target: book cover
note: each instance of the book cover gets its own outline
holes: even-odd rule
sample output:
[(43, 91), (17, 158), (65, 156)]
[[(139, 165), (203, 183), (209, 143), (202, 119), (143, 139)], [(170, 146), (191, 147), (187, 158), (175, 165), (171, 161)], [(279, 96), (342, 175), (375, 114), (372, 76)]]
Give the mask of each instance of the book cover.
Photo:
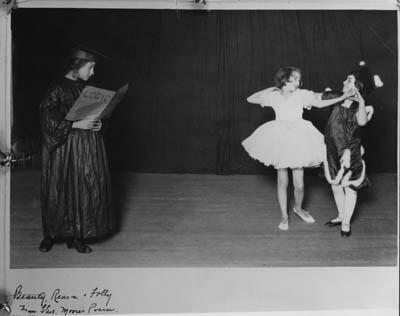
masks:
[(99, 88), (91, 86), (86, 86), (82, 91), (80, 95), (65, 117), (66, 120), (75, 121), (87, 119), (100, 119), (105, 118), (110, 116), (112, 112), (115, 108), (120, 102), (125, 94), (128, 88), (128, 84), (126, 84), (117, 91), (112, 91)]

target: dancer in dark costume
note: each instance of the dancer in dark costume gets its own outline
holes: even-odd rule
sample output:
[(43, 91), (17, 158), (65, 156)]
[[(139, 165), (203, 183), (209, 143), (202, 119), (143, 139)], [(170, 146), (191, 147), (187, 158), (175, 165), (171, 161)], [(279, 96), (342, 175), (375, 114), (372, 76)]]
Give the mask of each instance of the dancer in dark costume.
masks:
[(39, 247), (41, 251), (49, 251), (52, 247), (55, 240), (60, 239), (67, 242), (68, 248), (75, 248), (78, 252), (85, 253), (91, 252), (91, 248), (86, 244), (84, 240), (107, 236), (114, 230), (115, 221), (111, 203), (111, 189), (109, 168), (104, 144), (100, 131), (103, 124), (98, 120), (84, 120), (72, 122), (64, 119), (66, 115), (85, 86), (86, 82), (94, 73), (94, 68), (98, 55), (91, 50), (80, 48), (74, 48), (71, 52), (65, 75), (52, 83), (43, 98), (40, 107), (41, 132), (43, 141), (42, 156), (42, 174), (41, 191), (42, 221), (44, 238)]
[(379, 77), (375, 76), (375, 82), (373, 76), (362, 61), (359, 68), (349, 74), (343, 84), (343, 92), (326, 91), (321, 98), (326, 99), (336, 98), (342, 94), (353, 90), (356, 92), (354, 97), (334, 105), (326, 128), (324, 138), (327, 151), (327, 158), (324, 164), (326, 180), (331, 184), (334, 197), (338, 212), (338, 216), (325, 224), (326, 226), (331, 227), (341, 225), (341, 236), (348, 238), (351, 234), (350, 222), (355, 208), (357, 197), (357, 191), (370, 185), (370, 183), (366, 175), (366, 166), (363, 158), (364, 150), (361, 144), (360, 131), (360, 127), (365, 125), (371, 118), (373, 114), (373, 107), (365, 105), (364, 98), (372, 91), (374, 87), (382, 84)]

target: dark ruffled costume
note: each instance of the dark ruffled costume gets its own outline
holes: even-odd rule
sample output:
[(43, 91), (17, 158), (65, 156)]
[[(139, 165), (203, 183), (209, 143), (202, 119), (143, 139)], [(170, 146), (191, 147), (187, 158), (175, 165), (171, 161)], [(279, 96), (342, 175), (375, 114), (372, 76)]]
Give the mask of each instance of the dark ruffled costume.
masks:
[(71, 80), (66, 78), (61, 78), (51, 84), (40, 105), (40, 117), (43, 142), (42, 157), (42, 176), (41, 193), (43, 232), (45, 237), (54, 238), (68, 238), (87, 239), (103, 237), (110, 234), (115, 229), (115, 221), (112, 207), (110, 174), (106, 152), (101, 133), (78, 129), (72, 129), (72, 122), (65, 120), (65, 116), (85, 86), (83, 82)]
[[(358, 102), (353, 102), (349, 108), (342, 106), (343, 101), (332, 106), (332, 111), (327, 124), (324, 137), (327, 153), (327, 165), (325, 171), (328, 180), (335, 181), (331, 184), (339, 184), (350, 187), (354, 190), (358, 190), (370, 186), (370, 183), (365, 174), (365, 163), (362, 158), (363, 152), (360, 135), (360, 127), (357, 122), (356, 115), (358, 108)], [(341, 159), (346, 149), (350, 150), (350, 168), (341, 168)], [(343, 93), (341, 92), (329, 91), (322, 94), (322, 99), (330, 99), (340, 97)], [(351, 185), (344, 184), (351, 170), (351, 175), (348, 179)]]

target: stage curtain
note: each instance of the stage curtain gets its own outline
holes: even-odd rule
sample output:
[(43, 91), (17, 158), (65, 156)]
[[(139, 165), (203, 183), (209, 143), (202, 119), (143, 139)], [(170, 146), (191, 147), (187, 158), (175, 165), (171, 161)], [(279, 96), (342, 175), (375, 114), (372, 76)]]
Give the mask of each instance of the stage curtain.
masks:
[[(274, 73), (282, 66), (298, 66), (303, 71), (303, 88), (321, 92), (327, 87), (340, 90), (346, 73), (355, 67), (360, 59), (365, 59), (373, 71), (380, 74), (386, 85), (368, 98), (367, 103), (375, 106), (375, 117), (363, 132), (369, 171), (395, 172), (397, 164), (397, 37), (396, 12), (348, 11), (185, 11), (163, 10), (49, 10), (38, 11), (22, 9), (15, 11), (13, 19), (15, 83), (14, 95), (15, 101), (15, 134), (29, 134), (38, 136), (37, 111), (40, 99), (59, 62), (54, 53), (55, 44), (71, 38), (94, 46), (109, 57), (96, 65), (96, 83), (105, 87), (117, 88), (125, 82), (130, 84), (129, 92), (106, 124), (104, 132), (112, 169), (122, 171), (180, 173), (254, 174), (274, 171), (250, 158), (240, 144), (260, 125), (275, 118), (272, 109), (246, 103), (246, 98), (251, 94), (272, 85)], [(329, 109), (312, 109), (304, 114), (322, 133), (329, 114)], [(62, 44), (57, 44), (57, 49), (61, 51)]]

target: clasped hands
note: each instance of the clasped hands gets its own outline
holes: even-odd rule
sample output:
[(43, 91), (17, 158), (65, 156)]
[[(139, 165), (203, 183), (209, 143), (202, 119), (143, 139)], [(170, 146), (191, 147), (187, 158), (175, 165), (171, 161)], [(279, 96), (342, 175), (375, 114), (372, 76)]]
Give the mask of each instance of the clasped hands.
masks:
[(353, 89), (346, 91), (343, 95), (344, 98), (359, 102), (363, 102), (364, 100), (358, 89)]

